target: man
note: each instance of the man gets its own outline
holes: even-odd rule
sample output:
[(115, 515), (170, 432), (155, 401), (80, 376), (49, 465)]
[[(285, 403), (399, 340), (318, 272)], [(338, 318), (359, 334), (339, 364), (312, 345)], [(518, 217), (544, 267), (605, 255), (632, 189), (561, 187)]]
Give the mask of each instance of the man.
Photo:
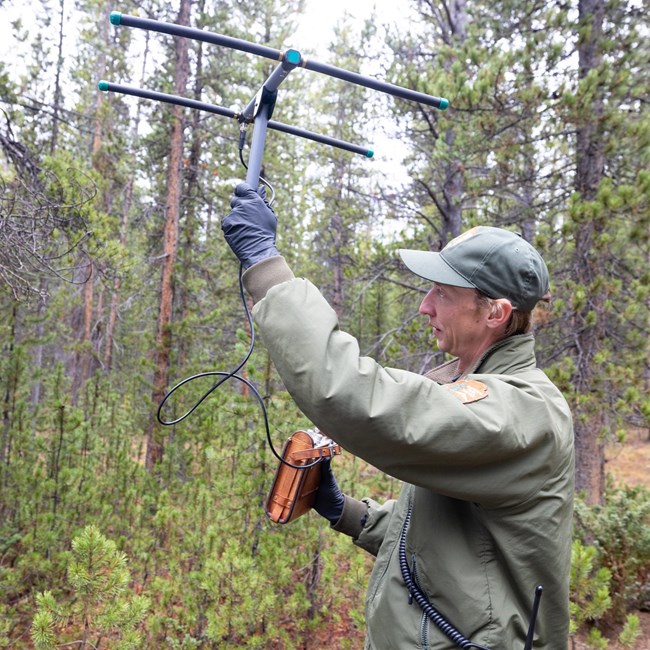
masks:
[(358, 545), (376, 556), (366, 602), (366, 649), (378, 650), (417, 648), (448, 650), (455, 647), (509, 650), (524, 648), (536, 585), (544, 587), (535, 633), (535, 649), (565, 650), (568, 643), (568, 596), (574, 468), (572, 420), (566, 401), (536, 364), (529, 318), (538, 300), (547, 298), (549, 285), (547, 267), (533, 246), (508, 230), (478, 227), (453, 240), (439, 253), (403, 250), (400, 257), (410, 270), (434, 283), (419, 309), (428, 319), (440, 348), (455, 358), (424, 376), (380, 365), (360, 354), (356, 340), (340, 330), (336, 315), (313, 284), (295, 277), (275, 247), (276, 217), (252, 187), (240, 183), (231, 202), (233, 210), (222, 224), (226, 239), (246, 270), (243, 281), (254, 301), (253, 316), (277, 370), (298, 406), (317, 427), (355, 455), (404, 482), (399, 499), (381, 505), (368, 498), (360, 501), (343, 496), (327, 466), (315, 509)]

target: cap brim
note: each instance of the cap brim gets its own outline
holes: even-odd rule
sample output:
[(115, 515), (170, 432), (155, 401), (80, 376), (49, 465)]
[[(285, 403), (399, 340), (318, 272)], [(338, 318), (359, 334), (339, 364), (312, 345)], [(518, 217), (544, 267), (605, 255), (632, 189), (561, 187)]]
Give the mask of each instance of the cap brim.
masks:
[(439, 253), (427, 251), (416, 250), (400, 249), (399, 253), (404, 263), (410, 271), (423, 278), (437, 283), (467, 288), (475, 288), (475, 286), (454, 270), (444, 259)]

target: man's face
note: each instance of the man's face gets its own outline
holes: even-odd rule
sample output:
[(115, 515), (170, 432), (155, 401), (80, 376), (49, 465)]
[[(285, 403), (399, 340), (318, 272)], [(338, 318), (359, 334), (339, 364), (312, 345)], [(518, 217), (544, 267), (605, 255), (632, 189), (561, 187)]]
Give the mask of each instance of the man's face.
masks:
[(487, 326), (489, 309), (478, 302), (476, 290), (435, 283), (420, 305), (419, 312), (427, 316), (440, 350), (450, 353), (460, 359), (460, 369), (464, 371), (492, 342), (493, 331)]

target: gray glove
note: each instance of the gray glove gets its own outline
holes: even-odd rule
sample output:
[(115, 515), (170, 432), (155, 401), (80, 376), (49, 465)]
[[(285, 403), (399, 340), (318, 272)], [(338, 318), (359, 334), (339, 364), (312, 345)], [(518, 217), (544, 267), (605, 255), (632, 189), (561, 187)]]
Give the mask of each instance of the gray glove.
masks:
[(314, 508), (319, 515), (329, 520), (332, 525), (336, 523), (340, 519), (344, 506), (345, 498), (339, 487), (331, 469), (331, 458), (327, 458), (321, 462), (321, 478), (315, 501)]
[(244, 267), (247, 268), (266, 258), (279, 255), (275, 245), (277, 219), (274, 213), (264, 199), (264, 187), (257, 192), (247, 183), (239, 183), (231, 199), (232, 212), (222, 222), (222, 229), (227, 242)]

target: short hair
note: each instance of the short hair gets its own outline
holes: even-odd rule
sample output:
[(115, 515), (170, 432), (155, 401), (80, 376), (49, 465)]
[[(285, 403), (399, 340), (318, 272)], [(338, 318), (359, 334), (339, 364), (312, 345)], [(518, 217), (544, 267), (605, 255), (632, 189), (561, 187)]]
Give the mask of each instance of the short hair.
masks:
[[(528, 333), (532, 330), (533, 322), (533, 311), (522, 311), (513, 307), (511, 314), (505, 329), (504, 338), (520, 334)], [(488, 296), (476, 288), (475, 291), (479, 306), (493, 309), (496, 300)]]

